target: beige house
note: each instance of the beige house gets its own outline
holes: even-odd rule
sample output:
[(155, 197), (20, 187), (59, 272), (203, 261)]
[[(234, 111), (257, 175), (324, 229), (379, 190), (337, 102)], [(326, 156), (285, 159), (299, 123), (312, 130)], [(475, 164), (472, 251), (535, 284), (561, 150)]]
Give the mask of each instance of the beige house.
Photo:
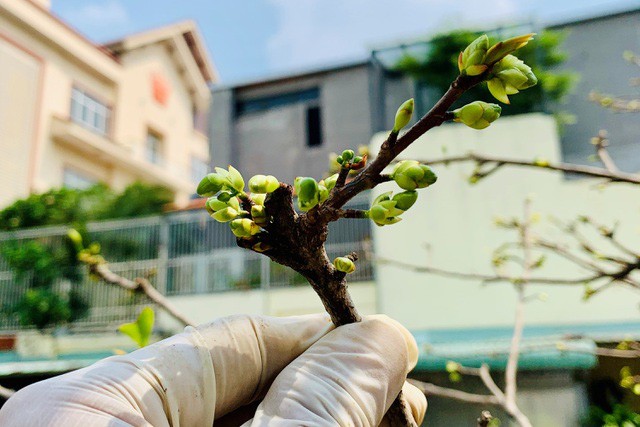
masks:
[(0, 208), (19, 198), (54, 187), (84, 187), (102, 181), (117, 190), (137, 180), (165, 185), (175, 192), (177, 204), (184, 204), (194, 191), (196, 181), (208, 170), (209, 150), (205, 126), (210, 98), (209, 83), (216, 81), (217, 75), (194, 22), (184, 22), (130, 36), (103, 46), (96, 45), (69, 27), (50, 12), (47, 0), (0, 0)]

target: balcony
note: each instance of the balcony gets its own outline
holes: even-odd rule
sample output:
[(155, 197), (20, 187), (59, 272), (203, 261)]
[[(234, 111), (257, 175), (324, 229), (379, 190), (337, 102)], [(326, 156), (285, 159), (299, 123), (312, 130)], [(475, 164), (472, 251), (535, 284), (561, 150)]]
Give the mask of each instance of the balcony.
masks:
[(190, 194), (194, 192), (194, 184), (189, 180), (187, 172), (179, 171), (174, 168), (163, 167), (149, 162), (144, 159), (135, 157), (132, 151), (109, 138), (94, 132), (66, 118), (58, 116), (52, 116), (51, 133), (53, 141), (61, 146), (79, 153), (92, 161), (111, 166), (116, 170), (124, 170), (145, 181), (161, 184), (175, 192)]

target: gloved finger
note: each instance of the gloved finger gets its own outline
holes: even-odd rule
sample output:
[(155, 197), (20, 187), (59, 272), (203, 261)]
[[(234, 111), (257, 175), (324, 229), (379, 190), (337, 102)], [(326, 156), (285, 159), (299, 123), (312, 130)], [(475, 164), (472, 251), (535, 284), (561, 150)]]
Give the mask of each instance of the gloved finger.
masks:
[(416, 365), (418, 353), (416, 344), (410, 333), (398, 323), (385, 316), (371, 316), (359, 323), (346, 325), (331, 331), (285, 368), (274, 381), (252, 420), (244, 425), (260, 426), (265, 425), (274, 426), (332, 426), (337, 425), (378, 426), (385, 413), (403, 386), (408, 372)]
[[(424, 420), (427, 408), (427, 401), (425, 395), (415, 386), (407, 382), (405, 382), (402, 389), (403, 395), (411, 410), (412, 415), (418, 426), (421, 425)], [(390, 424), (386, 417), (384, 417), (379, 427), (388, 427)]]
[(216, 389), (215, 418), (218, 418), (261, 397), (281, 370), (334, 327), (327, 314), (310, 315), (280, 318), (264, 316), (252, 316), (240, 315), (218, 319), (208, 324), (199, 326), (197, 330), (210, 353), (215, 377)]

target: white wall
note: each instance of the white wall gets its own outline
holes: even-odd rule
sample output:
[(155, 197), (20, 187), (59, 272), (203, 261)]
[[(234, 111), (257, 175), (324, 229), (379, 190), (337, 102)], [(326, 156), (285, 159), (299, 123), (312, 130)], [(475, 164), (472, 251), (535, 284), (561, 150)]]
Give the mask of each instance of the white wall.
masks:
[[(269, 290), (251, 290), (169, 297), (170, 301), (183, 313), (196, 323), (204, 323), (216, 318), (236, 314), (248, 314), (282, 316), (288, 316), (324, 312), (323, 307), (318, 297), (310, 286), (304, 285), (298, 287), (276, 288)], [(361, 314), (366, 315), (376, 313), (376, 290), (374, 282), (358, 282), (349, 285), (349, 289), (356, 306)], [(179, 331), (181, 327), (160, 310), (157, 313), (159, 326)]]
[[(374, 229), (375, 250), (378, 256), (419, 264), (472, 273), (491, 273), (492, 251), (504, 242), (517, 240), (516, 233), (497, 228), (493, 223), (495, 216), (517, 216), (522, 214), (524, 198), (533, 194), (533, 210), (541, 213), (541, 221), (535, 230), (551, 238), (565, 238), (549, 223), (549, 216), (568, 220), (580, 214), (587, 214), (609, 224), (620, 220), (619, 233), (622, 239), (640, 245), (640, 225), (637, 220), (640, 209), (639, 191), (627, 185), (614, 184), (602, 191), (594, 180), (565, 180), (562, 174), (542, 170), (506, 167), (475, 185), (468, 184), (466, 179), (473, 171), (473, 164), (452, 164), (434, 167), (440, 178), (433, 187), (420, 191), (420, 199), (399, 224)], [(377, 265), (379, 309), (411, 328), (442, 328), (508, 325), (513, 323), (515, 294), (509, 284), (491, 284), (483, 287), (476, 281), (455, 279), (404, 270), (392, 265)], [(471, 151), (529, 160), (541, 155), (552, 161), (559, 160), (559, 143), (554, 120), (540, 113), (522, 116), (502, 118), (486, 130), (478, 131), (456, 124), (447, 124), (433, 130), (421, 138), (402, 154), (402, 158), (431, 159), (441, 157), (444, 149), (448, 155), (459, 155)], [(637, 321), (639, 294), (619, 287), (611, 290), (586, 302), (582, 301), (583, 287), (531, 286), (531, 293), (544, 292), (549, 294), (548, 302), (533, 301), (526, 309), (527, 324), (591, 323), (615, 321)], [(539, 275), (573, 277), (586, 273), (568, 264), (550, 259)], [(377, 135), (372, 141), (372, 151), (376, 152), (385, 135)], [(399, 188), (393, 183), (388, 183), (376, 189), (377, 193)]]

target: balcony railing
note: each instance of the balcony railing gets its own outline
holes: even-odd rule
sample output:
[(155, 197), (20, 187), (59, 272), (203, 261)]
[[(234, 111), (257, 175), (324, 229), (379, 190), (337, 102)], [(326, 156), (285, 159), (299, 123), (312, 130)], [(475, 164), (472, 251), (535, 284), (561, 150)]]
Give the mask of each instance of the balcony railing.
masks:
[[(254, 289), (266, 289), (305, 285), (306, 281), (293, 270), (271, 262), (268, 258), (237, 247), (234, 238), (227, 225), (215, 222), (203, 211), (184, 212), (143, 218), (89, 223), (87, 229), (91, 241), (100, 242), (102, 255), (108, 260), (110, 268), (118, 274), (130, 278), (149, 275), (153, 284), (163, 293), (169, 296), (203, 294)], [(142, 305), (148, 304), (144, 297), (91, 279), (82, 267), (80, 280), (73, 282), (58, 278), (52, 289), (65, 296), (73, 289), (89, 307), (88, 314), (69, 326), (77, 328), (99, 328), (132, 320)], [(5, 245), (21, 245), (30, 241), (36, 241), (53, 251), (64, 248), (68, 226), (58, 226), (0, 233), (0, 304), (4, 307), (0, 314), (0, 332), (22, 328), (17, 317), (11, 314), (11, 307), (15, 307), (35, 282), (29, 275), (17, 278), (7, 261), (2, 255)], [(354, 251), (362, 252), (370, 245), (370, 221), (345, 219), (331, 224), (326, 248), (330, 259)], [(373, 269), (366, 257), (362, 257), (356, 272), (350, 276), (350, 281), (366, 281), (373, 279)], [(359, 197), (350, 203), (349, 207), (364, 209), (368, 206), (367, 197)]]

